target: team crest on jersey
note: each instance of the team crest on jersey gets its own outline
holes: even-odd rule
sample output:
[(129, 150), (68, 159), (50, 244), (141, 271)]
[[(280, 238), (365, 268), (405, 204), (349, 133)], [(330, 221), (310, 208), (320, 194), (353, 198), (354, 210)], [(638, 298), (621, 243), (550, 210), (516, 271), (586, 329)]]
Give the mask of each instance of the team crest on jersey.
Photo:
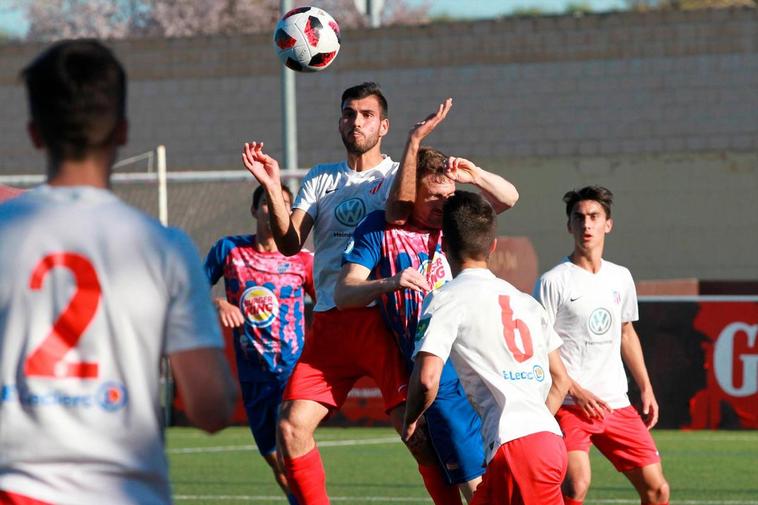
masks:
[(431, 261), (428, 259), (424, 260), (419, 267), (418, 270), (421, 274), (425, 276), (432, 290), (440, 288), (452, 278), (452, 274), (448, 264), (442, 255), (436, 253), (434, 257)]
[(601, 307), (593, 310), (588, 320), (588, 328), (590, 332), (596, 335), (601, 335), (606, 333), (610, 328), (612, 324), (612, 314), (606, 309)]
[(415, 341), (420, 341), (424, 336), (428, 328), (430, 323), (431, 317), (422, 318), (418, 323), (415, 336)]
[(381, 178), (378, 183), (373, 187), (371, 189), (369, 192), (371, 194), (376, 194), (382, 186), (384, 181), (384, 178)]
[(267, 327), (271, 325), (278, 314), (279, 308), (279, 302), (273, 292), (265, 287), (261, 286), (254, 286), (244, 291), (240, 299), (240, 309), (244, 316), (247, 323), (254, 327), (259, 328)]
[(362, 220), (366, 213), (366, 207), (363, 201), (359, 198), (352, 198), (339, 204), (335, 209), (335, 217), (340, 223), (346, 226), (354, 227)]
[(614, 301), (615, 304), (619, 305), (621, 302), (621, 296), (619, 292), (614, 290), (612, 293)]
[(127, 404), (128, 396), (125, 385), (115, 382), (106, 382), (101, 385), (96, 394), (96, 399), (99, 405), (105, 410), (109, 412), (114, 412), (120, 410)]
[(286, 272), (291, 269), (291, 264), (287, 262), (284, 262), (277, 265), (277, 273), (281, 274)]

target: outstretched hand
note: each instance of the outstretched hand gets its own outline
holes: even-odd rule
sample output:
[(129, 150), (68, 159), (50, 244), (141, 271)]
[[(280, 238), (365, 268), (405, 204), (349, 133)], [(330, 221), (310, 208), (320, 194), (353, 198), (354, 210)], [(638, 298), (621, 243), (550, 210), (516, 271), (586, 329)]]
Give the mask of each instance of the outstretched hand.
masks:
[(252, 142), (250, 143), (245, 143), (242, 152), (242, 160), (245, 167), (258, 181), (261, 185), (268, 188), (280, 186), (280, 174), (278, 162), (273, 158), (263, 152), (264, 143), (260, 142)]
[(454, 157), (452, 156), (448, 158), (445, 168), (445, 175), (457, 183), (468, 184), (476, 184), (478, 178), (478, 174), (481, 169), (472, 162), (464, 158)]
[(428, 116), (423, 120), (415, 124), (410, 131), (410, 138), (419, 142), (429, 135), (446, 117), (452, 106), (452, 98), (447, 98), (444, 102), (439, 105), (436, 112)]

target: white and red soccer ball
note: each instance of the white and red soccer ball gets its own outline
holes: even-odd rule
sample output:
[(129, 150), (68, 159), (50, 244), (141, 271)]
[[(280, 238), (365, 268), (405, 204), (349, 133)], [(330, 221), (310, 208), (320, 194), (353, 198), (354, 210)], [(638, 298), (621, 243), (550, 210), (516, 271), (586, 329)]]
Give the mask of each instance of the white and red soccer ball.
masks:
[(293, 70), (303, 72), (315, 72), (323, 70), (333, 62), (340, 48), (340, 28), (336, 21), (326, 12), (320, 8), (307, 6), (290, 10), (279, 21), (276, 26), (274, 36), (274, 44), (278, 56), (284, 65)]

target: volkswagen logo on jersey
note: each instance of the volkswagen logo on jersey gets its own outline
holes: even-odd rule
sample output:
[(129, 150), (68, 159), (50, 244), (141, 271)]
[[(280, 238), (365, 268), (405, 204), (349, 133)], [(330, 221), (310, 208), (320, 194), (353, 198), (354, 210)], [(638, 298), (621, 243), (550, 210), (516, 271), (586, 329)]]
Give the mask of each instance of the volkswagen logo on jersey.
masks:
[(261, 286), (254, 286), (244, 291), (240, 299), (240, 308), (248, 324), (257, 328), (267, 327), (271, 325), (278, 314), (279, 308), (279, 303), (274, 293), (265, 287)]
[(601, 307), (593, 310), (588, 320), (588, 328), (590, 332), (596, 335), (601, 335), (606, 333), (611, 326), (613, 317), (607, 309)]
[(335, 218), (341, 223), (346, 226), (354, 227), (362, 220), (366, 213), (366, 208), (364, 202), (359, 198), (352, 198), (339, 204), (335, 209)]
[(114, 412), (123, 408), (127, 403), (128, 399), (127, 390), (123, 384), (115, 382), (106, 382), (101, 385), (96, 394), (96, 399), (99, 405), (105, 410), (109, 412)]

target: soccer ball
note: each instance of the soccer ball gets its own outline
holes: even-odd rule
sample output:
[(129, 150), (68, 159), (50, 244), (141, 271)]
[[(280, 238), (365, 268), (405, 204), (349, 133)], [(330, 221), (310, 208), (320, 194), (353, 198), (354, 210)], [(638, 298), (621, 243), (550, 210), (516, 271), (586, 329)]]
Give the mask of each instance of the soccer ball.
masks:
[(336, 21), (325, 11), (316, 7), (306, 6), (290, 10), (277, 23), (274, 35), (274, 44), (278, 56), (284, 65), (293, 70), (301, 72), (316, 72), (325, 69), (335, 59), (340, 47), (340, 30)]

